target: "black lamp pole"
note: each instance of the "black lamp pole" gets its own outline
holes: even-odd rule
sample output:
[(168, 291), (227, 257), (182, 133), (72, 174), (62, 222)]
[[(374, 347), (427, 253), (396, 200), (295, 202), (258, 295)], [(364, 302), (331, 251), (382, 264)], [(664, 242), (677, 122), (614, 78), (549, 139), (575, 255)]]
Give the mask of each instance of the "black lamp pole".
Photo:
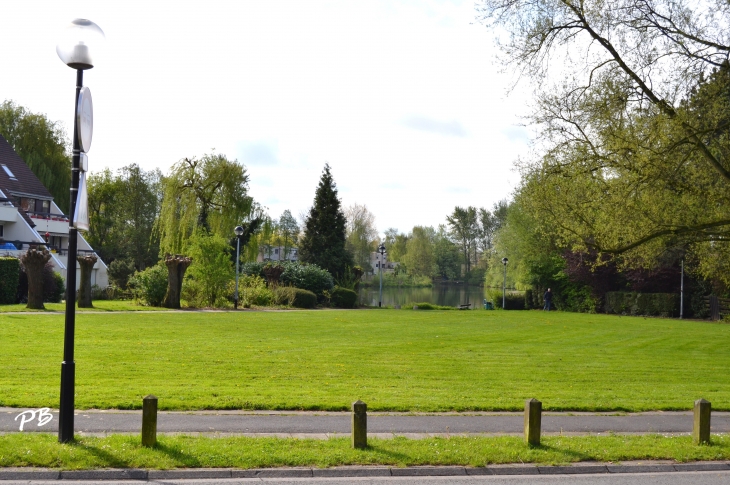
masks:
[(380, 243), (382, 244), (378, 247), (378, 251), (381, 256), (380, 261), (380, 280), (379, 301), (379, 307), (382, 307), (382, 274), (384, 261), (384, 255), (386, 251), (384, 244)]
[(79, 181), (80, 147), (78, 137), (78, 106), (79, 94), (83, 85), (83, 69), (77, 69), (73, 143), (72, 170), (72, 178), (70, 192), (69, 225), (69, 240), (67, 264), (66, 306), (65, 317), (64, 350), (61, 374), (60, 406), (58, 439), (60, 443), (67, 443), (73, 441), (74, 429), (74, 409), (75, 375), (74, 348), (76, 284), (77, 230), (74, 226), (74, 219)]

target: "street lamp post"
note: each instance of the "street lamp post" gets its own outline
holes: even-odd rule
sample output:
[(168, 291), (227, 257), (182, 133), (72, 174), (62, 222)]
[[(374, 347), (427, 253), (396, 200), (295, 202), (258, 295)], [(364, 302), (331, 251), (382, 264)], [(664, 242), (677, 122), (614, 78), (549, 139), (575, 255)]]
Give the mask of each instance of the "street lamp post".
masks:
[(244, 230), (241, 226), (237, 226), (234, 230), (236, 237), (237, 242), (236, 261), (236, 280), (235, 284), (234, 305), (234, 309), (238, 309), (239, 297), (239, 272), (240, 250), (240, 238), (243, 234)]
[(80, 158), (90, 147), (92, 128), (92, 120), (90, 95), (82, 96), (83, 80), (83, 71), (94, 67), (94, 59), (91, 54), (104, 37), (103, 31), (94, 23), (85, 19), (76, 19), (65, 29), (63, 37), (57, 45), (56, 50), (59, 57), (64, 63), (76, 71), (76, 89), (74, 121), (72, 168), (72, 176), (70, 192), (69, 225), (69, 241), (67, 263), (66, 302), (64, 338), (64, 349), (61, 376), (59, 427), (58, 438), (60, 443), (67, 443), (73, 441), (74, 423), (75, 364), (74, 357), (75, 308), (76, 290), (76, 269), (78, 228), (83, 226), (77, 218), (80, 171)]
[(503, 289), (503, 309), (506, 309), (506, 267), (508, 262), (508, 258), (503, 258), (502, 261), (504, 268)]
[(381, 255), (380, 262), (380, 279), (379, 302), (379, 307), (382, 307), (382, 272), (384, 261), (384, 254), (386, 253), (386, 249), (384, 245), (384, 243), (381, 243), (377, 250), (380, 255)]

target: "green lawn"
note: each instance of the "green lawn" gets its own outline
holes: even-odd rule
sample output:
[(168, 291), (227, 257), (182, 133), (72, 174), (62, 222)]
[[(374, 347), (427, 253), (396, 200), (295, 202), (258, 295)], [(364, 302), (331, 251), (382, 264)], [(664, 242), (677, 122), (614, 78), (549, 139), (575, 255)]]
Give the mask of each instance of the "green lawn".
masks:
[[(730, 410), (730, 326), (716, 323), (551, 312), (358, 310), (354, 311), (317, 311), (210, 313), (134, 313), (78, 314), (76, 330), (76, 403), (79, 408), (140, 408), (145, 394), (157, 395), (161, 409), (349, 409), (351, 402), (362, 398), (371, 410), (431, 411), (464, 410), (523, 410), (525, 398), (538, 397), (546, 410), (624, 410), (628, 411), (690, 409), (694, 400), (703, 397), (712, 402), (713, 410)], [(57, 407), (63, 342), (63, 315), (43, 313), (0, 314), (0, 351), (4, 366), (0, 379), (0, 405), (19, 407)]]
[(370, 439), (366, 450), (353, 450), (347, 437), (324, 440), (309, 440), (235, 437), (231, 438), (210, 438), (179, 436), (161, 436), (155, 448), (142, 448), (139, 436), (118, 435), (102, 438), (79, 436), (74, 444), (60, 445), (55, 435), (31, 433), (0, 436), (0, 467), (46, 467), (67, 469), (128, 468), (168, 469), (173, 468), (255, 468), (293, 466), (328, 467), (346, 465), (386, 465), (395, 466), (442, 465), (483, 466), (491, 464), (516, 463), (561, 464), (584, 461), (614, 462), (633, 460), (667, 459), (679, 462), (730, 459), (730, 435), (713, 435), (712, 446), (695, 446), (690, 437), (636, 436), (619, 436), (543, 437), (541, 447), (529, 447), (520, 437), (458, 437), (411, 440), (400, 437), (388, 440)]
[[(166, 308), (154, 307), (150, 307), (136, 304), (134, 301), (108, 300), (93, 300), (93, 308), (76, 308), (76, 312), (91, 312), (134, 311), (170, 311)], [(43, 310), (27, 309), (26, 304), (22, 304), (0, 305), (0, 313), (17, 312), (39, 312)], [(66, 303), (44, 303), (46, 312), (65, 312)]]

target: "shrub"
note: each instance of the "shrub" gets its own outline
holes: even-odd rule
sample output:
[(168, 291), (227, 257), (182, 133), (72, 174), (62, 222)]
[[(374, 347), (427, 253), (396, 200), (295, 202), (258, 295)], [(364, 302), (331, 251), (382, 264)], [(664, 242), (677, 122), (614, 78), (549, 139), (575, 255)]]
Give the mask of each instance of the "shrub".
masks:
[[(297, 262), (282, 262), (278, 264), (286, 268), (279, 278), (279, 284), (286, 286), (290, 286), (311, 291), (317, 295), (322, 296), (324, 291), (330, 291), (334, 286), (334, 281), (330, 273), (316, 265)], [(267, 263), (256, 262), (245, 263), (242, 267), (242, 273), (249, 275), (256, 275), (265, 278), (263, 271)]]
[(239, 300), (244, 308), (249, 308), (253, 305), (260, 306), (270, 306), (275, 300), (275, 295), (273, 291), (266, 287), (266, 282), (260, 276), (252, 275), (245, 275), (239, 278)]
[(298, 288), (294, 288), (294, 298), (291, 305), (297, 308), (315, 308), (317, 301), (317, 295), (310, 291)]
[(337, 308), (355, 308), (357, 301), (358, 296), (356, 292), (350, 289), (338, 287), (335, 287), (332, 291), (330, 296), (330, 300), (333, 306)]
[(17, 296), (20, 274), (20, 262), (18, 258), (12, 257), (0, 257), (0, 304), (10, 304), (15, 303)]
[(533, 289), (528, 289), (526, 290), (525, 291), (525, 297), (524, 295), (525, 303), (525, 309), (529, 309), (538, 308), (535, 304), (534, 297), (534, 293), (535, 293)]
[(150, 306), (161, 306), (166, 294), (168, 283), (168, 272), (166, 267), (158, 264), (150, 267), (140, 272), (136, 272), (129, 280), (129, 285), (133, 290), (136, 299)]
[[(526, 297), (525, 292), (513, 291), (507, 291), (505, 297), (505, 302), (506, 310), (525, 310)], [(503, 297), (502, 289), (490, 288), (487, 292), (487, 299), (493, 303), (495, 309), (502, 309)]]
[(650, 293), (628, 292), (608, 292), (606, 295), (606, 302), (605, 307), (606, 313), (611, 313), (632, 315), (655, 316), (671, 317), (678, 314), (678, 306), (679, 298), (677, 294), (669, 293)]
[(421, 310), (455, 310), (455, 307), (447, 306), (442, 306), (429, 303), (415, 303), (407, 307), (409, 308), (416, 307), (416, 309)]
[(184, 278), (184, 285), (190, 286), (187, 292), (191, 296), (188, 301), (194, 300), (197, 306), (219, 307), (226, 304), (227, 289), (234, 276), (234, 269), (227, 253), (229, 243), (220, 235), (211, 235), (201, 231), (195, 233), (189, 240), (188, 254), (192, 257), (192, 262)]
[(129, 278), (134, 274), (135, 270), (134, 261), (130, 259), (117, 259), (108, 264), (108, 275), (111, 281), (117, 286), (123, 290), (127, 288)]
[(44, 301), (57, 303), (61, 302), (65, 295), (66, 288), (65, 285), (65, 281), (61, 274), (53, 271), (52, 267), (47, 264), (44, 268)]

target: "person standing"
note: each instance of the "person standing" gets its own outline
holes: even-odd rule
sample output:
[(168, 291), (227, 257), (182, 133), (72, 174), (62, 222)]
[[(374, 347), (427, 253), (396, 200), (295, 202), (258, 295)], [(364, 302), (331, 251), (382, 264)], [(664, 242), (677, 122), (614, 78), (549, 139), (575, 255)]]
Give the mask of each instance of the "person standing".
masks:
[(546, 311), (550, 311), (553, 293), (549, 287), (546, 292), (544, 294), (544, 306), (543, 310)]

